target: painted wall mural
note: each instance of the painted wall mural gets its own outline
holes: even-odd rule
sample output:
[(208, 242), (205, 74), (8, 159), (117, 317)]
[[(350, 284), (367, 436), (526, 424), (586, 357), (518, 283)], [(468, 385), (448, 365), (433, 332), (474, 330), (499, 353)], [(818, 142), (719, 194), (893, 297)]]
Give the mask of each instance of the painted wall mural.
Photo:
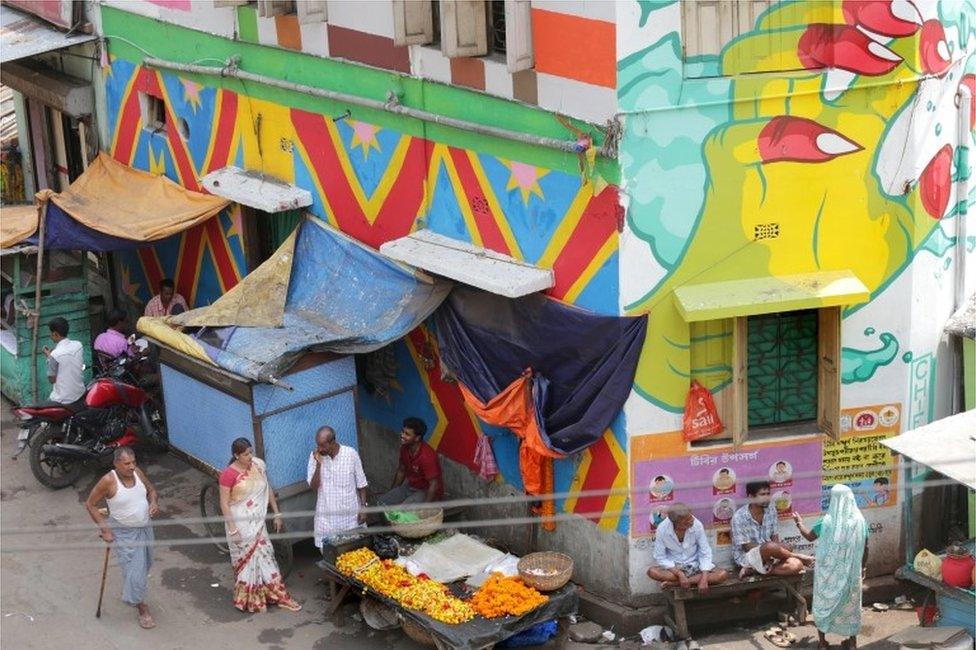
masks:
[[(312, 213), (374, 248), (421, 226), (555, 270), (556, 283), (551, 296), (600, 313), (618, 313), (618, 231), (623, 219), (616, 186), (610, 185), (594, 196), (593, 186), (575, 174), (449, 145), (364, 121), (305, 110), (143, 68), (127, 60), (114, 57), (107, 85), (113, 155), (125, 163), (166, 175), (188, 188), (198, 189), (198, 177), (229, 164), (263, 172), (313, 192)], [(518, 487), (517, 443), (509, 432), (482, 425), (464, 406), (456, 386), (443, 382), (432, 337), (422, 328), (394, 346), (384, 368), (388, 390), (381, 396), (363, 395), (362, 414), (396, 431), (407, 413), (423, 416), (432, 426), (431, 443), (446, 456), (472, 467), (477, 436), (489, 434), (504, 480)], [(243, 262), (239, 211), (230, 211), (198, 232), (191, 231), (126, 260), (122, 270), (130, 293), (143, 298), (162, 273), (176, 274), (179, 288), (198, 305), (219, 295), (240, 278)], [(557, 462), (555, 475), (558, 492), (576, 485), (585, 489), (624, 488), (628, 482), (625, 429), (622, 415), (600, 441), (577, 458)], [(626, 498), (605, 496), (561, 502), (563, 510), (585, 514), (605, 529), (627, 532)], [(164, 99), (167, 112), (166, 127), (154, 133), (143, 125), (140, 94)]]
[[(719, 55), (682, 59), (680, 3), (643, 1), (626, 17), (635, 21), (618, 54), (618, 99), (627, 114), (621, 161), (625, 192), (629, 195), (628, 238), (622, 249), (621, 305), (629, 313), (650, 312), (650, 329), (635, 388), (649, 404), (669, 412), (681, 411), (690, 376), (719, 391), (728, 381), (730, 372), (692, 365), (694, 345), (716, 348), (706, 359), (721, 355), (722, 335), (697, 342), (673, 305), (672, 291), (683, 284), (843, 269), (852, 269), (876, 297), (919, 255), (944, 255), (950, 247), (960, 202), (972, 199), (956, 196), (956, 181), (970, 173), (958, 146), (971, 144), (971, 133), (958, 134), (955, 95), (961, 83), (976, 88), (976, 59), (965, 54), (976, 50), (973, 2), (782, 2), (759, 17), (754, 30), (731, 41)], [(896, 362), (899, 345), (896, 334), (883, 331), (872, 349), (844, 349), (844, 382), (867, 382), (879, 366)], [(770, 69), (772, 60), (780, 73), (750, 74)]]

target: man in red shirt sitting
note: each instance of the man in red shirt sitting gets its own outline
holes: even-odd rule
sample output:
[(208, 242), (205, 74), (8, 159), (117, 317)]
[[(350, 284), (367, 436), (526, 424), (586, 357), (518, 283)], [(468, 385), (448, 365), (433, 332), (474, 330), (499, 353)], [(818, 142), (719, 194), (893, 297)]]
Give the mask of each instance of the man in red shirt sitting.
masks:
[(393, 484), (392, 489), (378, 499), (379, 505), (394, 505), (406, 503), (419, 503), (440, 501), (443, 497), (443, 486), (442, 475), (437, 453), (423, 439), (427, 431), (427, 426), (420, 418), (408, 417), (403, 422), (401, 433), (401, 446), (399, 454), (399, 464)]

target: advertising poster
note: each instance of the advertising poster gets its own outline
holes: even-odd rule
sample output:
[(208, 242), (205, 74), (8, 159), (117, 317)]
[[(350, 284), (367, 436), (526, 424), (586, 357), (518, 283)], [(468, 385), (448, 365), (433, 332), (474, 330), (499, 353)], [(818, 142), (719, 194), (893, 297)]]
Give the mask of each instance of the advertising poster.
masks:
[(844, 483), (853, 489), (860, 508), (883, 507), (895, 505), (897, 501), (896, 481), (898, 473), (894, 466), (896, 455), (878, 442), (882, 439), (900, 433), (901, 413), (900, 405), (888, 404), (843, 410), (841, 420), (842, 440), (825, 440), (823, 447), (823, 492), (821, 509), (827, 509), (830, 488), (837, 483)]
[[(788, 518), (793, 510), (805, 514), (820, 512), (821, 475), (821, 445), (819, 441), (809, 441), (795, 445), (780, 445), (734, 451), (709, 451), (659, 460), (634, 460), (632, 477), (635, 487), (640, 491), (633, 501), (632, 531), (634, 536), (644, 536), (652, 534), (665, 515), (667, 507), (674, 502), (686, 503), (707, 528), (721, 528), (728, 525), (735, 510), (746, 502), (745, 484), (753, 480), (766, 480), (771, 482), (773, 500), (782, 518)], [(720, 546), (725, 536), (718, 534)]]

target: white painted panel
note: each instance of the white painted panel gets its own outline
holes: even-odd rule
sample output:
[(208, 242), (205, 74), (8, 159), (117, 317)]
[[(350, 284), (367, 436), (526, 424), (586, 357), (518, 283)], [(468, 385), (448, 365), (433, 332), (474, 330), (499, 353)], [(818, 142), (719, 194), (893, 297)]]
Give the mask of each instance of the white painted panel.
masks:
[(296, 0), (296, 12), (298, 16), (298, 20), (300, 24), (307, 24), (327, 21), (328, 15), (327, 0)]
[(394, 37), (393, 9), (391, 0), (374, 0), (366, 3), (361, 0), (329, 0), (329, 22), (333, 25), (390, 38)]
[(450, 84), (452, 77), (449, 59), (438, 48), (420, 45), (410, 46), (411, 73), (423, 78)]
[(616, 110), (616, 89), (598, 86), (543, 73), (537, 73), (538, 105), (542, 108), (555, 111), (594, 123), (602, 124), (613, 117)]
[(321, 22), (316, 23), (300, 25), (302, 52), (325, 57), (329, 55), (328, 44), (328, 36), (327, 23)]
[(513, 85), (512, 76), (506, 64), (493, 58), (484, 58), (485, 84), (485, 92), (489, 94), (510, 99), (513, 98)]
[(276, 24), (274, 18), (265, 18), (257, 17), (256, 20), (258, 36), (258, 42), (263, 45), (278, 46), (278, 41)]

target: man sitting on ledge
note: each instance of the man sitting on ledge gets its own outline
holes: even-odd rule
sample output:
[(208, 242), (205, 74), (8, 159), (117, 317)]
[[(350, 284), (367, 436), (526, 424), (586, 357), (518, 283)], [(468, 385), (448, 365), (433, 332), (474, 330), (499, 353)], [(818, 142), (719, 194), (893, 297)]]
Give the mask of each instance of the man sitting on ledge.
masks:
[(733, 558), (736, 565), (740, 567), (740, 579), (752, 573), (767, 574), (782, 576), (804, 573), (805, 568), (813, 565), (814, 560), (812, 556), (795, 553), (790, 546), (781, 542), (777, 532), (778, 516), (776, 509), (770, 502), (770, 485), (768, 481), (747, 482), (746, 491), (749, 503), (736, 510), (731, 522), (731, 533), (733, 548)]
[(653, 555), (656, 565), (648, 569), (647, 576), (661, 583), (662, 587), (677, 586), (688, 589), (694, 581), (701, 593), (707, 593), (709, 585), (716, 585), (725, 581), (729, 575), (724, 569), (716, 568), (712, 560), (712, 552), (702, 523), (693, 516), (689, 508), (681, 503), (674, 503), (668, 510), (667, 517), (657, 528)]

